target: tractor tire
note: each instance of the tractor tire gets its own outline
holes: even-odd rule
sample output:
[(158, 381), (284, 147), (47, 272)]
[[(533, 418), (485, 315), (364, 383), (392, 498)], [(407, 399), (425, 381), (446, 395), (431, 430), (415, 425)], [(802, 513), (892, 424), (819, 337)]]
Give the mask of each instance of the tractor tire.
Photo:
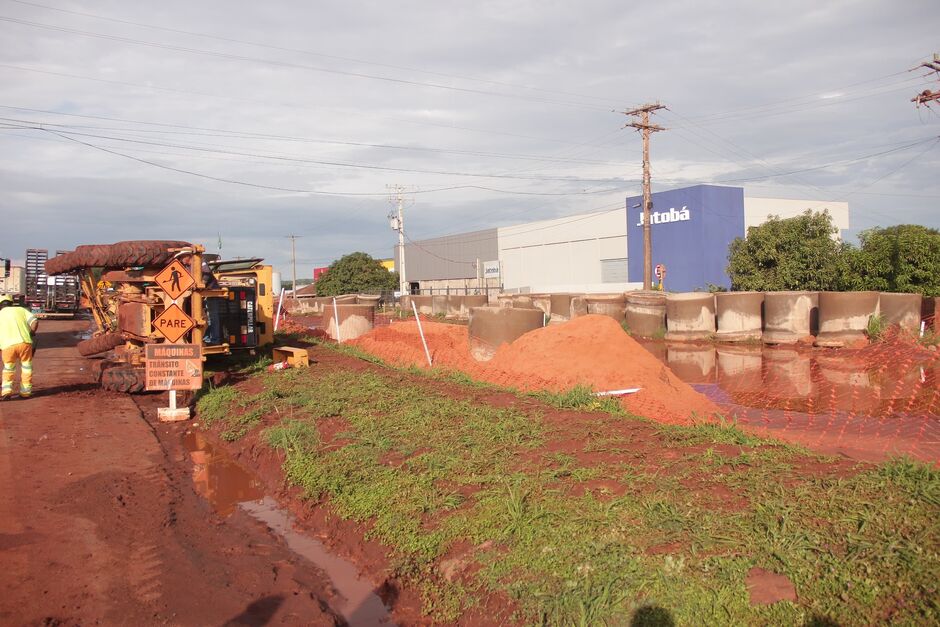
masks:
[(83, 356), (88, 357), (109, 351), (124, 343), (125, 339), (121, 333), (113, 332), (107, 333), (79, 342), (77, 346), (79, 353)]
[(102, 389), (116, 392), (133, 394), (145, 391), (145, 373), (144, 368), (131, 366), (124, 364), (104, 369), (101, 373), (100, 384)]
[(188, 242), (167, 240), (136, 240), (119, 242), (111, 245), (80, 245), (73, 251), (56, 256), (45, 263), (45, 269), (48, 275), (63, 274), (90, 267), (117, 268), (144, 266), (163, 266), (173, 259), (175, 253), (168, 250), (192, 246)]

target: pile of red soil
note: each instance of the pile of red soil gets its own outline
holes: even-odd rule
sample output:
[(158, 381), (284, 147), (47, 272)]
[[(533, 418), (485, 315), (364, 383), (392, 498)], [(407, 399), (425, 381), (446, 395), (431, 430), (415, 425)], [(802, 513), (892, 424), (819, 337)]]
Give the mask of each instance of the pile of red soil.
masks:
[[(640, 387), (641, 391), (621, 398), (624, 407), (633, 413), (666, 423), (689, 424), (693, 413), (703, 419), (719, 411), (717, 406), (676, 377), (670, 370), (623, 331), (614, 319), (599, 315), (588, 315), (560, 325), (553, 325), (527, 333), (511, 344), (501, 346), (490, 363), (478, 363), (469, 354), (467, 328), (422, 320), (422, 325), (435, 366), (462, 371), (475, 379), (527, 391), (542, 389), (563, 392), (580, 385), (589, 387), (598, 392)], [(428, 367), (416, 322), (410, 321), (378, 328), (350, 343), (394, 365)]]

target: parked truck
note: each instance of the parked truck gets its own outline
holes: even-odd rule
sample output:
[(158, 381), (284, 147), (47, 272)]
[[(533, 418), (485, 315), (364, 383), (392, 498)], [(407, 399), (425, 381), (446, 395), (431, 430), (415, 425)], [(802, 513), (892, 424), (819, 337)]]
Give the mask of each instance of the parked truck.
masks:
[[(44, 267), (48, 257), (48, 249), (27, 249), (24, 282), (24, 305), (41, 317), (73, 317), (78, 311), (82, 302), (77, 274), (67, 273), (50, 278)], [(57, 251), (57, 255), (65, 254), (69, 251)]]
[(10, 260), (2, 260), (3, 266), (3, 270), (0, 274), (0, 294), (11, 296), (15, 303), (22, 305), (25, 297), (25, 269), (21, 266), (14, 266), (10, 264)]

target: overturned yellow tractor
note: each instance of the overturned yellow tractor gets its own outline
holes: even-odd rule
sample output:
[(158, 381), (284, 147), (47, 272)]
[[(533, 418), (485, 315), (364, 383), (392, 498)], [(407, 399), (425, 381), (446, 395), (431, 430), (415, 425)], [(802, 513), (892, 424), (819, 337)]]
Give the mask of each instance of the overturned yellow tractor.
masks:
[[(87, 357), (110, 353), (100, 364), (99, 381), (103, 388), (120, 392), (133, 393), (145, 390), (145, 348), (147, 344), (168, 342), (167, 337), (153, 325), (175, 306), (187, 317), (186, 330), (176, 341), (183, 341), (187, 335), (190, 342), (202, 345), (202, 355), (228, 354), (235, 350), (252, 350), (273, 341), (274, 304), (272, 290), (272, 268), (258, 259), (223, 261), (216, 255), (205, 254), (203, 247), (181, 241), (143, 240), (101, 245), (84, 245), (46, 261), (46, 274), (79, 274), (84, 306), (89, 307), (96, 326), (92, 336), (79, 343), (78, 351)], [(159, 284), (158, 275), (170, 265), (180, 269), (172, 278), (183, 273), (192, 279), (175, 299)]]

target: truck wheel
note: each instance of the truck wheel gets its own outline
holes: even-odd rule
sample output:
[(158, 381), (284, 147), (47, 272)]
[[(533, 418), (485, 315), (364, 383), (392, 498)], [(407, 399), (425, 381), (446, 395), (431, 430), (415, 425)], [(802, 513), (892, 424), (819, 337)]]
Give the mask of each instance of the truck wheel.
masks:
[(79, 353), (83, 356), (88, 357), (109, 351), (124, 343), (125, 339), (121, 333), (113, 332), (107, 333), (81, 341), (77, 346)]
[(122, 393), (137, 393), (145, 391), (145, 375), (144, 368), (125, 365), (118, 365), (102, 370), (100, 382), (102, 389)]
[(176, 254), (169, 249), (191, 247), (189, 242), (166, 240), (136, 240), (119, 242), (111, 245), (80, 245), (73, 251), (56, 256), (45, 263), (45, 270), (50, 275), (63, 274), (90, 267), (102, 267), (121, 268), (139, 266), (162, 266), (171, 261)]

